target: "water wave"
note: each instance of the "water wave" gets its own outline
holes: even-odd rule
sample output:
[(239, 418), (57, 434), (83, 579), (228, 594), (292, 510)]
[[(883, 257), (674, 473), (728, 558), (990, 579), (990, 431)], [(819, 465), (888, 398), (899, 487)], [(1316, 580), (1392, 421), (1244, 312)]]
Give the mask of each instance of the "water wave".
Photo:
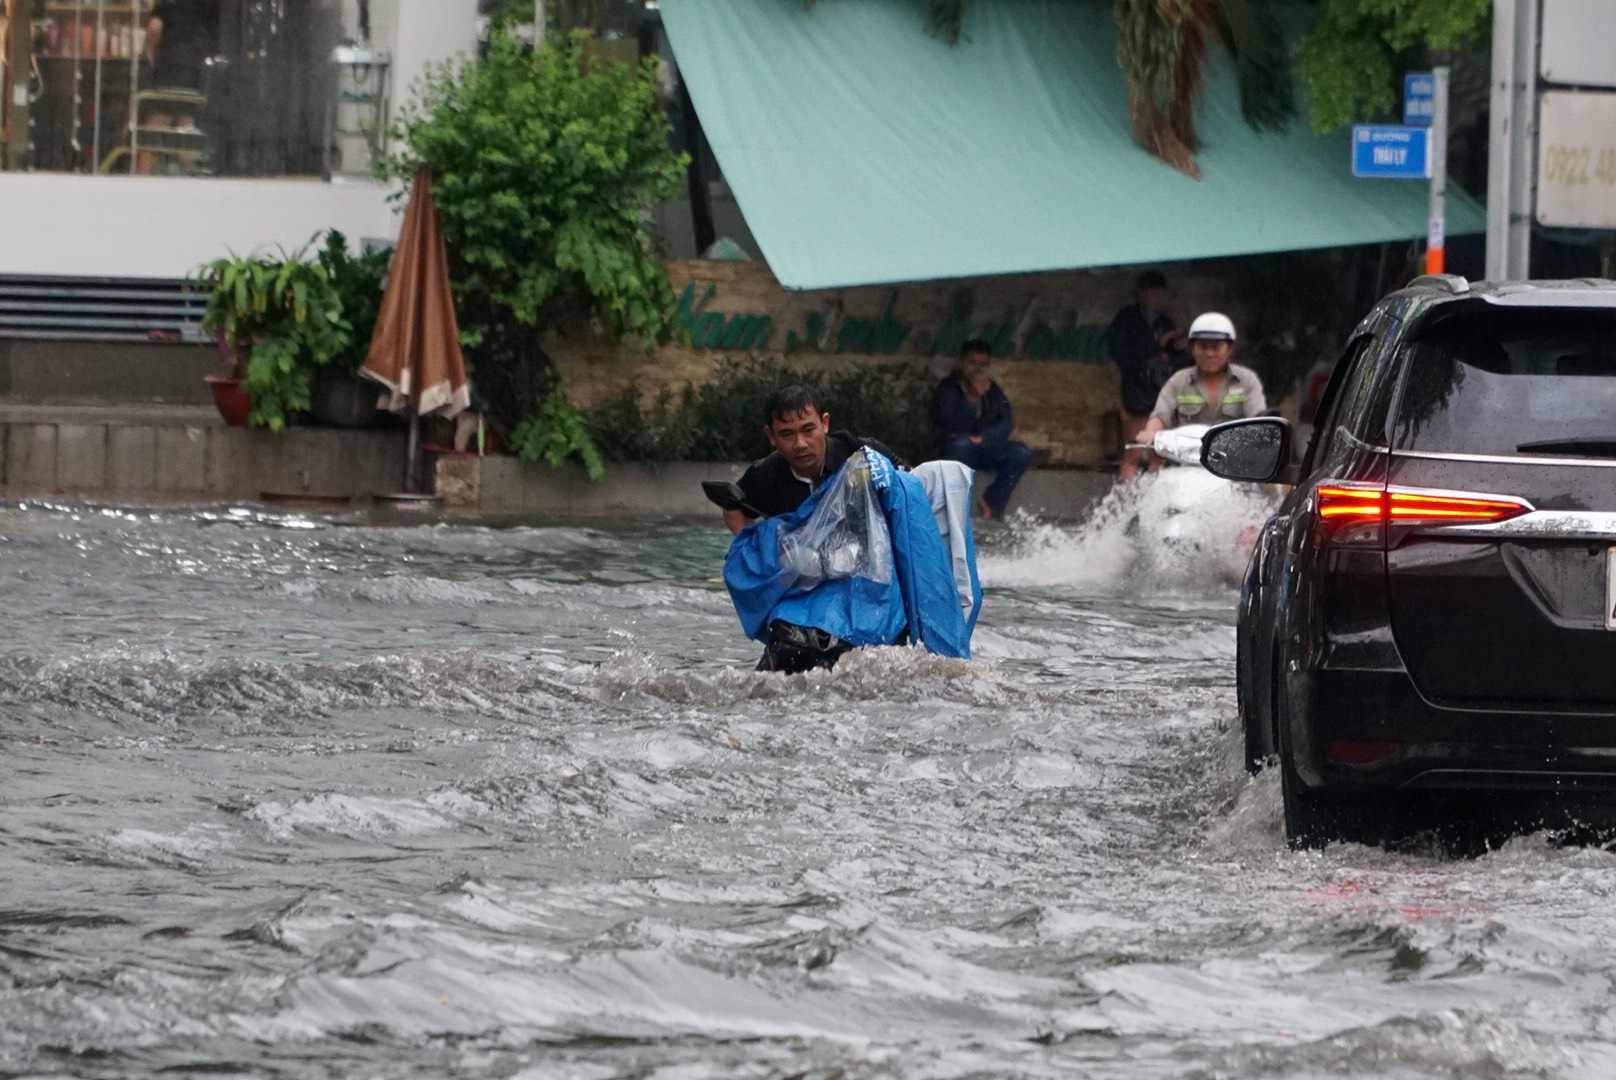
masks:
[(1047, 523), (1026, 515), (1012, 517), (1009, 551), (991, 550), (980, 560), (983, 584), (1002, 587), (1061, 587), (1100, 595), (1183, 592), (1218, 593), (1238, 582), (1258, 526), (1272, 513), (1273, 499), (1263, 491), (1222, 482), (1197, 469), (1181, 468), (1145, 475), (1130, 483), (1114, 485), (1090, 510), (1085, 520), (1073, 527)]

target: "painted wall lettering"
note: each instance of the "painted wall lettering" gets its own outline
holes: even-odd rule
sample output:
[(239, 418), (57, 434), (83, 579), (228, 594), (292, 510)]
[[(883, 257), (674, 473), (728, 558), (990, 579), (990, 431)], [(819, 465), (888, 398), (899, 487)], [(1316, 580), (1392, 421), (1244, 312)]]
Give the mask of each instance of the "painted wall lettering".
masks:
[(806, 311), (799, 328), (786, 330), (783, 341), (775, 344), (773, 319), (765, 314), (727, 313), (708, 309), (717, 292), (716, 284), (687, 283), (679, 297), (674, 321), (687, 331), (695, 349), (731, 351), (765, 351), (776, 347), (788, 354), (803, 352), (889, 356), (897, 355), (954, 356), (966, 340), (976, 337), (988, 342), (995, 357), (1021, 356), (1029, 359), (1097, 363), (1108, 362), (1106, 327), (1079, 323), (1073, 310), (1052, 322), (1035, 318), (1017, 342), (1027, 302), (1009, 306), (992, 318), (978, 317), (975, 291), (964, 287), (951, 294), (940, 324), (928, 334), (897, 316), (901, 290), (891, 289), (879, 316), (850, 315), (829, 322), (822, 311)]
[(688, 332), (693, 347), (700, 349), (718, 349), (738, 351), (760, 351), (768, 349), (772, 334), (772, 321), (768, 316), (745, 314), (729, 316), (705, 310), (717, 291), (715, 285), (708, 284), (698, 300), (696, 296), (696, 283), (687, 283), (679, 297), (674, 318), (675, 324)]

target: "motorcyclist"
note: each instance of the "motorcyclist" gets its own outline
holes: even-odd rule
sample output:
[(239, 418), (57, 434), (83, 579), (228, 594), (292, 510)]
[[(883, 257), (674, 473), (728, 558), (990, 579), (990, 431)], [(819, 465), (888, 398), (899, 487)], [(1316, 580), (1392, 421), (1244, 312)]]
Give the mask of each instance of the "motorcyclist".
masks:
[[(1260, 378), (1249, 368), (1231, 362), (1236, 340), (1236, 330), (1231, 320), (1220, 312), (1205, 312), (1192, 321), (1188, 335), (1194, 366), (1175, 373), (1162, 387), (1148, 421), (1140, 433), (1139, 442), (1149, 444), (1158, 432), (1188, 424), (1216, 424), (1226, 420), (1257, 416), (1266, 411), (1267, 406)], [(1159, 467), (1160, 461), (1155, 459), (1151, 467)]]

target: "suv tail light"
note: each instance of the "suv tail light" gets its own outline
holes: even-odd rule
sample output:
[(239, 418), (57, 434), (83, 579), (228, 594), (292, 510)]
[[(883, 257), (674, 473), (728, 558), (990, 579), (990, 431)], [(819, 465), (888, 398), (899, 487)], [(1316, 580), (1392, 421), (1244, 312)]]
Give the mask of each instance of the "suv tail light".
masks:
[(1317, 514), (1327, 529), (1329, 542), (1336, 545), (1379, 545), (1390, 529), (1398, 527), (1465, 524), (1482, 524), (1508, 520), (1532, 511), (1530, 503), (1512, 497), (1426, 489), (1328, 482), (1316, 489)]

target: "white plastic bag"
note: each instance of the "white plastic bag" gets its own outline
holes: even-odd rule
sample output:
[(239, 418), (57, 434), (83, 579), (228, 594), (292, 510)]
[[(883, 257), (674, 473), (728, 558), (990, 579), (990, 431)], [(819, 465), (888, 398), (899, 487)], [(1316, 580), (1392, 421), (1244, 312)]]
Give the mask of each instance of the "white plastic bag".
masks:
[(853, 454), (837, 477), (819, 493), (818, 502), (808, 520), (793, 530), (781, 530), (779, 541), (779, 570), (794, 592), (807, 592), (829, 579), (858, 576), (885, 585), (893, 579), (893, 553), (890, 533), (877, 494), (870, 482), (870, 466), (863, 448)]

